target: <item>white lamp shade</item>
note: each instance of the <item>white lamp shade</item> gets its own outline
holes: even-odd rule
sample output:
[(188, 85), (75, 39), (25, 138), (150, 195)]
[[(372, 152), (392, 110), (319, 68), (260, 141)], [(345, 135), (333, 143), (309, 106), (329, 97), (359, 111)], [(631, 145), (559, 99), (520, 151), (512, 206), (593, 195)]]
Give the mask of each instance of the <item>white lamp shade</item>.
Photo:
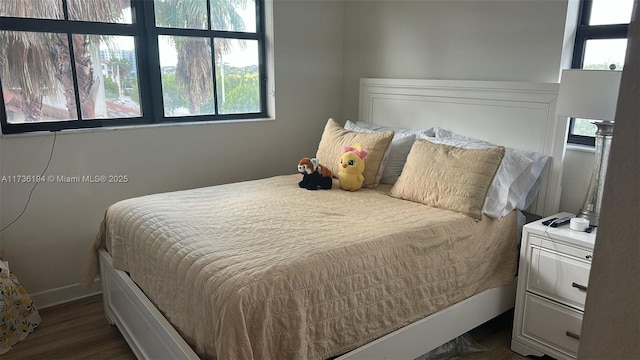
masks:
[(589, 70), (572, 69), (568, 70), (563, 70), (559, 91), (557, 106), (557, 114), (563, 116), (596, 120), (600, 120), (611, 121), (615, 120), (615, 114), (620, 83), (621, 75), (621, 71), (609, 70)]

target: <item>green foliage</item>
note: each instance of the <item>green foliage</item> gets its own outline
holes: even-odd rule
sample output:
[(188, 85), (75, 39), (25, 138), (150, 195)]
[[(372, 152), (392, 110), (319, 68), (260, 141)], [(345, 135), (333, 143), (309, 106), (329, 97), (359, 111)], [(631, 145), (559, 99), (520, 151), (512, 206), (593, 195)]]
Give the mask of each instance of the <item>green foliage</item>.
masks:
[[(218, 110), (220, 114), (236, 114), (258, 112), (260, 111), (260, 78), (257, 66), (249, 66), (242, 68), (225, 66), (223, 72), (219, 67), (217, 72), (216, 81), (218, 101)], [(213, 100), (202, 105), (200, 111), (204, 114), (214, 114), (215, 110)], [(222, 74), (224, 74), (224, 83), (222, 80)]]
[(584, 119), (575, 119), (572, 131), (573, 135), (595, 136), (597, 130), (597, 126), (593, 124), (588, 120)]
[(103, 79), (104, 83), (105, 97), (108, 99), (115, 99), (119, 97), (119, 93), (118, 84), (110, 79), (109, 77), (104, 77)]
[(139, 92), (139, 88), (137, 79), (135, 79), (132, 83), (131, 94), (129, 95), (132, 100), (137, 103), (140, 104)]
[(164, 107), (166, 115), (174, 115), (176, 110), (180, 108), (185, 108), (188, 106), (187, 95), (186, 89), (177, 85), (176, 81), (176, 77), (175, 72), (171, 74), (162, 74), (162, 87)]
[[(591, 64), (584, 66), (584, 69), (595, 70), (610, 70), (610, 65), (612, 64), (605, 62), (604, 62), (600, 64)], [(615, 70), (622, 70), (625, 64), (621, 63), (614, 63), (615, 67)]]
[[(224, 114), (235, 113), (241, 113), (260, 112), (259, 74), (256, 66), (240, 68), (225, 66), (224, 86), (221, 85), (222, 78), (218, 77), (218, 88), (219, 111)], [(224, 88), (224, 97), (222, 92)]]
[(117, 58), (113, 56), (106, 62), (109, 68), (110, 73), (112, 78), (117, 78), (115, 84), (120, 87), (123, 94), (129, 96), (131, 91), (125, 89), (131, 89), (134, 82), (138, 82), (130, 74), (132, 70), (132, 64), (128, 58)]

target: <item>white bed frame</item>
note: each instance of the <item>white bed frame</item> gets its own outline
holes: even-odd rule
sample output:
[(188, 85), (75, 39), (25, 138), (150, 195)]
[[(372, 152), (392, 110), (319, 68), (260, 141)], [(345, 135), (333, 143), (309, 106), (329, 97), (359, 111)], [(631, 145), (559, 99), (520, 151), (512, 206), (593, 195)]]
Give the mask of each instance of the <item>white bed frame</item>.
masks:
[[(552, 164), (545, 173), (538, 198), (529, 211), (541, 215), (549, 215), (558, 212), (562, 166), (567, 129), (567, 118), (555, 116), (558, 84), (507, 82), (429, 80), (385, 79), (362, 79), (360, 83), (360, 120), (376, 124), (412, 128), (424, 128), (438, 126), (460, 133), (510, 147), (540, 152), (552, 156)], [(414, 359), (514, 307), (516, 280), (509, 285), (485, 291), (443, 310), (400, 329), (339, 357), (339, 359)], [(139, 359), (198, 359), (197, 355), (136, 285), (124, 272), (113, 268), (110, 255), (104, 250), (100, 250), (100, 262), (106, 318), (115, 324)]]

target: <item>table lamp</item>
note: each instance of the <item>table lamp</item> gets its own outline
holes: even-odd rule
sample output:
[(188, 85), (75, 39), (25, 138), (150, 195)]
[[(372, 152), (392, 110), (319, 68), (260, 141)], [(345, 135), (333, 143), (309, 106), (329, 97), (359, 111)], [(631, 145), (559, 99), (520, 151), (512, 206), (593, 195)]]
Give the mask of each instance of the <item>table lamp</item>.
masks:
[(595, 165), (584, 202), (577, 216), (589, 220), (591, 226), (597, 226), (600, 212), (610, 149), (612, 139), (617, 101), (621, 76), (621, 71), (611, 70), (590, 70), (572, 69), (563, 71), (559, 89), (556, 114), (569, 117), (588, 119), (598, 127), (595, 137)]

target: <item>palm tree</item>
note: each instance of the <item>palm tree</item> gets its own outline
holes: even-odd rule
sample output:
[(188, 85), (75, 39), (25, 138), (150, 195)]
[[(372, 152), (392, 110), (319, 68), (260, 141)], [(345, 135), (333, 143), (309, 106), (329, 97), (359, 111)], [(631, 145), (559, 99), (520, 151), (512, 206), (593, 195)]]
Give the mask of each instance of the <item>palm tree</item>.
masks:
[[(76, 101), (70, 59), (68, 38), (66, 34), (13, 31), (1, 31), (0, 36), (0, 72), (4, 87), (18, 91), (23, 101), (23, 109), (27, 121), (38, 121), (42, 114), (42, 99), (46, 96), (64, 95), (70, 118), (77, 118)], [(82, 114), (86, 118), (95, 117), (96, 80), (94, 76), (90, 48), (98, 45), (99, 37), (76, 33), (72, 38), (77, 80)], [(73, 20), (116, 22), (122, 15), (122, 11), (129, 2), (125, 0), (112, 1), (98, 0), (68, 0), (69, 18)], [(35, 1), (13, 0), (0, 0), (0, 15), (31, 18), (63, 19), (62, 8), (59, 0), (41, 0)]]
[[(27, 121), (35, 121), (41, 117), (42, 97), (56, 94), (58, 89), (55, 75), (56, 71), (54, 57), (51, 51), (51, 44), (55, 43), (56, 34), (26, 32), (0, 31), (0, 70), (4, 89), (16, 89), (22, 99), (22, 105)], [(0, 15), (23, 17), (34, 17), (60, 19), (62, 15), (62, 9), (56, 1), (44, 1), (34, 7), (35, 3), (26, 1), (16, 1), (0, 0)]]
[[(69, 51), (69, 41), (66, 34), (41, 33), (10, 31), (0, 31), (0, 74), (4, 87), (20, 92), (23, 102), (23, 108), (27, 121), (38, 121), (42, 114), (42, 100), (44, 96), (64, 95), (70, 119), (77, 118), (76, 102)], [(198, 114), (202, 104), (210, 100), (213, 92), (211, 50), (208, 38), (182, 37), (171, 37), (175, 42), (178, 58), (176, 69), (176, 81), (180, 87), (187, 89), (190, 114)], [(91, 55), (91, 48), (98, 45), (101, 38), (95, 35), (73, 34), (72, 39), (82, 118), (94, 118), (97, 87)], [(156, 16), (158, 26), (207, 29), (206, 3), (200, 0), (156, 0)], [(70, 20), (118, 22), (129, 0), (67, 0)], [(13, 0), (0, 0), (0, 15), (33, 18), (63, 19), (60, 0), (41, 0), (35, 1)], [(247, 0), (211, 0), (213, 29), (243, 31), (245, 23), (235, 9), (245, 7)], [(217, 60), (231, 49), (230, 41), (215, 41), (214, 52)]]
[[(213, 90), (211, 46), (208, 38), (173, 36), (169, 38), (174, 42), (177, 54), (176, 81), (181, 88), (186, 89), (190, 114), (199, 114), (201, 106), (212, 98)], [(207, 23), (206, 2), (197, 0), (160, 0), (155, 3), (156, 21), (158, 26), (194, 29), (207, 29)], [(237, 13), (236, 9), (246, 7), (247, 0), (210, 0), (212, 29), (219, 30), (243, 31), (245, 26), (241, 16)], [(222, 55), (229, 52), (232, 46), (229, 40), (224, 39), (223, 41), (214, 41), (214, 54), (217, 60), (221, 59)]]

